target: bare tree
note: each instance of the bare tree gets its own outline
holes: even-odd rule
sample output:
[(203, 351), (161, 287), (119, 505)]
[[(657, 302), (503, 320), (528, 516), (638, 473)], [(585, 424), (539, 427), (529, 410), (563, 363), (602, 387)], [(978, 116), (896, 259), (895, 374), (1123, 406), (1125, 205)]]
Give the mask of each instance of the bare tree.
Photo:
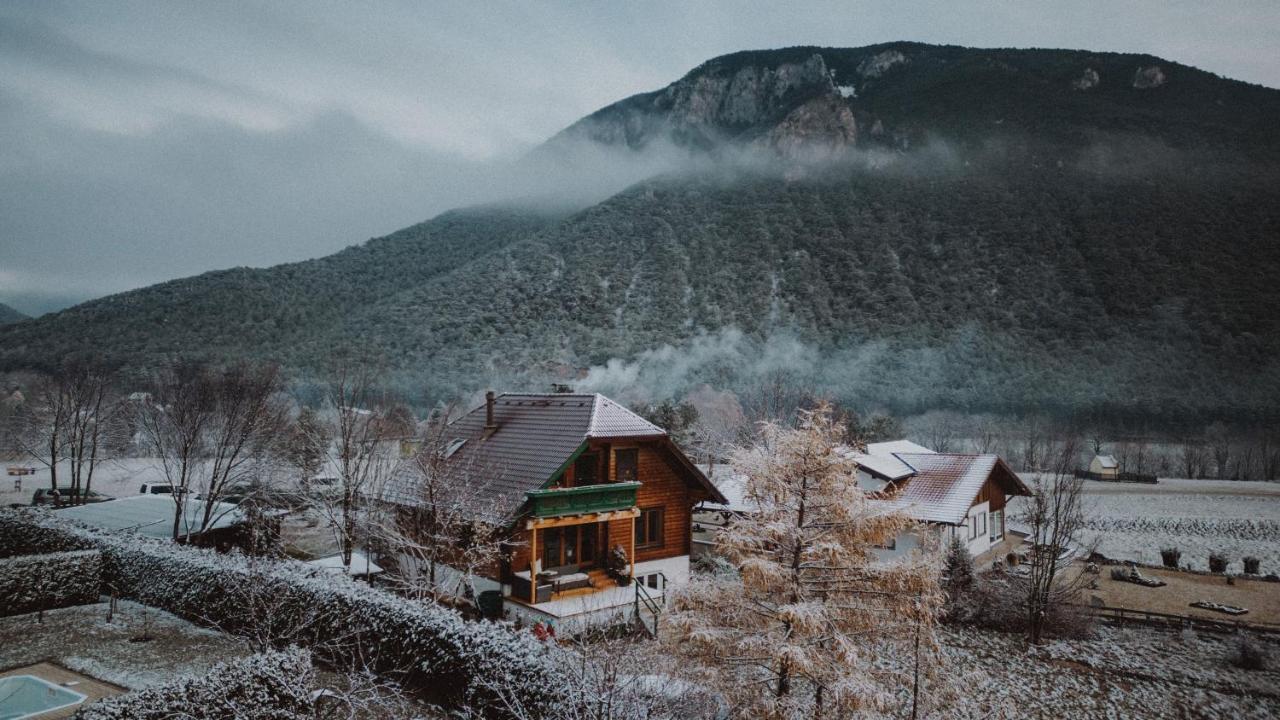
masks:
[(1179, 465), (1183, 477), (1190, 479), (1200, 478), (1204, 475), (1205, 453), (1204, 445), (1199, 438), (1191, 437), (1185, 437), (1180, 444), (1179, 451)]
[[(152, 401), (140, 406), (139, 426), (172, 489), (175, 506), (172, 534), (174, 539), (204, 532), (216, 522), (219, 502), (233, 486), (263, 477), (261, 464), (285, 425), (286, 407), (280, 395), (282, 384), (280, 373), (274, 366), (242, 363), (217, 370), (197, 361), (179, 360), (156, 374), (153, 380)], [(195, 491), (202, 494), (203, 508), (198, 518), (188, 518), (187, 504)]]
[(66, 395), (70, 402), (69, 419), (66, 435), (67, 456), (70, 462), (70, 483), (72, 502), (84, 502), (91, 489), (94, 472), (104, 459), (103, 455), (110, 438), (117, 430), (117, 420), (122, 406), (115, 394), (114, 384), (115, 374), (113, 369), (103, 364), (79, 359), (64, 366), (60, 375), (60, 381), (67, 389)]
[(506, 530), (509, 519), (504, 513), (508, 505), (497, 485), (501, 478), (500, 468), (493, 468), (479, 461), (462, 440), (449, 437), (449, 408), (432, 418), (411, 462), (400, 465), (376, 495), (382, 500), (379, 512), (371, 513), (372, 530), (382, 548), (397, 555), (401, 572), (393, 579), (404, 593), (414, 597), (437, 600), (479, 595), (475, 579), (495, 571), (504, 554), (510, 550)]
[(960, 424), (954, 412), (943, 410), (932, 410), (919, 417), (915, 424), (923, 435), (929, 448), (940, 453), (952, 452), (959, 439), (960, 431)]
[(973, 441), (975, 453), (983, 454), (995, 453), (1001, 436), (1001, 429), (999, 423), (992, 415), (985, 414), (977, 417), (973, 430)]
[(198, 479), (204, 505), (199, 528), (202, 533), (216, 520), (215, 509), (221, 500), (234, 486), (244, 483), (261, 484), (267, 477), (263, 466), (287, 426), (287, 406), (282, 397), (283, 382), (279, 369), (273, 365), (254, 365), (242, 362), (226, 368), (212, 377), (213, 413), (207, 428), (208, 440), (207, 444), (208, 458)]
[(381, 375), (369, 366), (345, 362), (337, 365), (328, 383), (327, 398), (332, 418), (336, 456), (329, 457), (328, 461), (338, 482), (337, 492), (318, 495), (316, 506), (332, 528), (345, 567), (349, 572), (353, 550), (364, 540), (366, 528), (361, 514), (364, 501), (374, 492), (386, 486), (400, 464), (397, 426), (400, 422), (391, 414), (395, 404), (381, 387)]
[(1230, 474), (1230, 463), (1233, 442), (1229, 429), (1220, 421), (1216, 421), (1205, 428), (1205, 437), (1215, 464), (1215, 477), (1219, 479), (1227, 479)]
[(65, 486), (70, 503), (81, 503), (90, 488), (94, 472), (102, 461), (108, 434), (112, 431), (117, 406), (113, 393), (114, 372), (106, 365), (87, 357), (72, 357), (66, 359), (49, 373), (34, 376), (29, 386), (29, 398), (9, 414), (11, 438), (19, 450), (50, 470), (50, 489), (61, 492), (59, 473), (64, 462), (68, 465)]
[(1032, 485), (1032, 492), (1018, 518), (1028, 528), (1032, 551), (1026, 581), (1025, 605), (1029, 638), (1032, 643), (1040, 643), (1050, 614), (1065, 604), (1077, 601), (1086, 581), (1082, 574), (1063, 573), (1071, 561), (1064, 551), (1080, 549), (1086, 520), (1083, 495), (1084, 481), (1071, 473), (1078, 452), (1072, 439), (1061, 443), (1051, 455), (1051, 464), (1039, 472)]
[(202, 363), (180, 359), (156, 373), (152, 379), (150, 400), (139, 407), (138, 426), (150, 451), (157, 459), (161, 470), (172, 489), (171, 497), (175, 506), (171, 537), (176, 541), (182, 536), (186, 519), (186, 504), (200, 463), (204, 461), (207, 429), (213, 423), (214, 389), (209, 369)]
[(59, 467), (63, 461), (70, 431), (71, 417), (71, 401), (65, 384), (54, 374), (39, 374), (31, 376), (23, 402), (10, 415), (10, 434), (16, 450), (50, 470), (50, 490), (59, 491)]
[(745, 475), (749, 511), (717, 536), (720, 551), (736, 566), (737, 572), (697, 577), (675, 594), (671, 619), (673, 649), (702, 662), (700, 676), (754, 717), (844, 716), (876, 704), (885, 694), (867, 660), (876, 641), (905, 640), (909, 647), (933, 647), (932, 630), (941, 602), (936, 557), (915, 554), (892, 564), (874, 566), (873, 547), (884, 545), (914, 524), (882, 504), (870, 503), (856, 485), (856, 464), (836, 450), (846, 438), (826, 404), (802, 413), (796, 430), (767, 423), (758, 444), (735, 454), (734, 468)]

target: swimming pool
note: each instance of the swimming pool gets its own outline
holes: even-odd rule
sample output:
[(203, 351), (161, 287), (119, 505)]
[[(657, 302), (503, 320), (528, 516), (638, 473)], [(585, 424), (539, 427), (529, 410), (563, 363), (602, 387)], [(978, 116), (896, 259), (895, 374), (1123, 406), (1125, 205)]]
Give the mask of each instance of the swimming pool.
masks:
[(18, 675), (0, 678), (0, 720), (21, 720), (34, 717), (49, 711), (74, 706), (86, 700), (85, 695), (60, 686), (33, 675)]

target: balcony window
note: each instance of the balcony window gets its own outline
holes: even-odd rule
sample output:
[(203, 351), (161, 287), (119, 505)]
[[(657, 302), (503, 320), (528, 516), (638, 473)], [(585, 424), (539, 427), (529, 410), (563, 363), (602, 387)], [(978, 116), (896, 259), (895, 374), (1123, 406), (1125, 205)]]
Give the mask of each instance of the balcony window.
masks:
[(635, 542), (637, 547), (641, 547), (661, 545), (663, 541), (663, 508), (654, 508), (642, 509), (640, 515), (635, 520)]
[(585, 453), (576, 460), (574, 467), (574, 477), (573, 484), (578, 487), (588, 485), (592, 485), (598, 483), (599, 456), (595, 453)]
[(620, 482), (631, 482), (637, 480), (638, 472), (638, 449), (621, 449), (616, 451), (615, 459), (616, 463), (616, 480)]

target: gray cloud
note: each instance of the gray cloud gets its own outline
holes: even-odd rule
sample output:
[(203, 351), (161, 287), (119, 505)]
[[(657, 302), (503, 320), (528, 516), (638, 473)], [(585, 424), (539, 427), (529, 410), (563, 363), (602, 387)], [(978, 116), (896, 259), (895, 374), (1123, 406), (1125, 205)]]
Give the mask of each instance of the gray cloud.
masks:
[(1268, 1), (1221, 4), (1153, 1), (1117, 4), (903, 2), (893, 5), (819, 1), (804, 4), (723, 2), (654, 4), (388, 3), (375, 6), (346, 3), (14, 3), (0, 7), (0, 299), (32, 313), (159, 280), (235, 265), (263, 265), (318, 256), (420, 220), (456, 205), (553, 187), (600, 193), (673, 161), (663, 153), (621, 166), (606, 156), (583, 159), (588, 174), (609, 169), (605, 179), (512, 165), (512, 160), (582, 115), (622, 97), (663, 86), (709, 57), (740, 49), (805, 44), (851, 46), (901, 39), (983, 46), (1053, 46), (1154, 53), (1240, 79), (1277, 86), (1280, 70), (1271, 35), (1280, 23), (1280, 5)]

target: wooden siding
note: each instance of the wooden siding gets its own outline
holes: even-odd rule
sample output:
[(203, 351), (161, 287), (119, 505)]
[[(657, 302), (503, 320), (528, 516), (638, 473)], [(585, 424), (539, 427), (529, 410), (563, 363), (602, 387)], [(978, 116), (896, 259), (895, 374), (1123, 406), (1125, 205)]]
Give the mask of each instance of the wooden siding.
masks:
[[(638, 448), (637, 473), (641, 486), (637, 492), (637, 505), (641, 510), (658, 507), (663, 508), (663, 539), (661, 544), (636, 549), (635, 563), (686, 555), (690, 552), (692, 506), (704, 498), (705, 492), (685, 477), (686, 472), (663, 443), (649, 441), (629, 442), (593, 443), (589, 451), (600, 453), (603, 476), (609, 483), (616, 480), (616, 450)], [(630, 554), (635, 520), (615, 520), (608, 522), (608, 546), (600, 549), (603, 554), (619, 544)], [(529, 532), (520, 528), (513, 533), (513, 540), (519, 544), (512, 549), (510, 570), (527, 570), (530, 562)], [(568, 481), (572, 483), (570, 470)]]
[(980, 490), (972, 504), (977, 505), (985, 502), (989, 502), (989, 511), (1001, 510), (1005, 507), (1007, 500), (1006, 495), (994, 477), (989, 477)]

